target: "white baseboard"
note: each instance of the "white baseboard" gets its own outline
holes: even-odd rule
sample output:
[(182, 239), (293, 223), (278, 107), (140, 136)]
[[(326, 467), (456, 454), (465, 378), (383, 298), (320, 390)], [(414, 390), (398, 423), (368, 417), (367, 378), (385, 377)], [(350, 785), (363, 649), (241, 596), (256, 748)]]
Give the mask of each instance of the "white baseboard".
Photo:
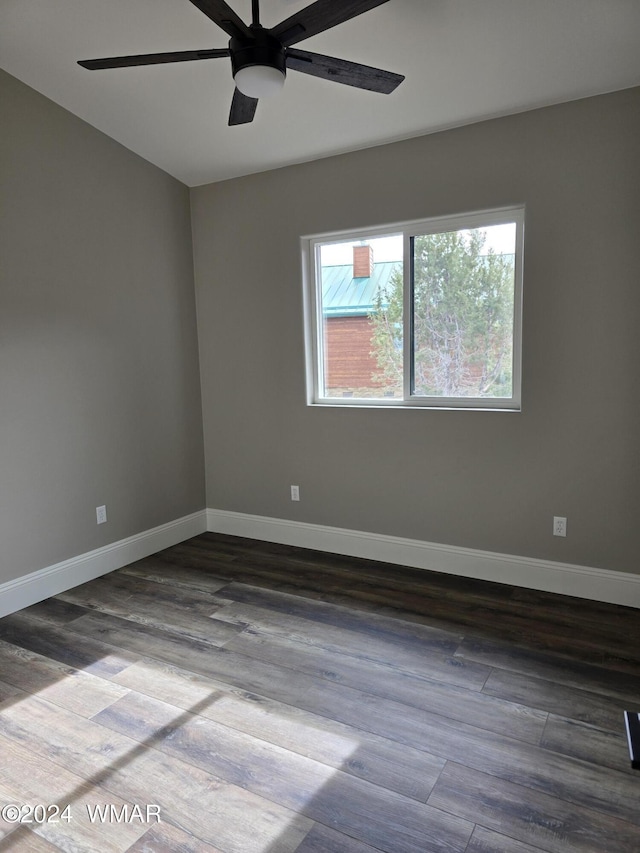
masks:
[(537, 559), (476, 550), (384, 535), (213, 509), (207, 509), (157, 527), (0, 585), (0, 617), (4, 616), (207, 531), (222, 533), (441, 572), (640, 608), (640, 575)]
[(206, 531), (207, 527), (207, 512), (203, 510), (51, 566), (46, 567), (14, 580), (0, 584), (0, 617), (4, 616), (138, 560)]
[(588, 599), (640, 608), (640, 575), (532, 558), (508, 555), (390, 536), (212, 509), (207, 509), (207, 531), (222, 533), (318, 550), (501, 583)]

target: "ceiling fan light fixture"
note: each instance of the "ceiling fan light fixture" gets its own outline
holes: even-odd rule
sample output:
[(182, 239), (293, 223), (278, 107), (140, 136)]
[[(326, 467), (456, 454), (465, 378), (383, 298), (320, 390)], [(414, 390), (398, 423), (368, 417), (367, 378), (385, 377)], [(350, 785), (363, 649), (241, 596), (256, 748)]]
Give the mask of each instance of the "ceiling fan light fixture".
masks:
[(264, 98), (274, 96), (283, 88), (285, 80), (285, 73), (278, 68), (268, 65), (257, 64), (245, 66), (237, 70), (234, 77), (236, 86), (241, 93), (252, 98)]

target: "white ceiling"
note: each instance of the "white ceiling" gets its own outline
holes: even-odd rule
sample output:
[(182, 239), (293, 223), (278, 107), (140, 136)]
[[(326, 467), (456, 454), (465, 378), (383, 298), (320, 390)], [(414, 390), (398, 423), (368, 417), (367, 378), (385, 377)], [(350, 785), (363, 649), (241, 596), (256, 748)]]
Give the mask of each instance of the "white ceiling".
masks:
[[(253, 124), (230, 127), (226, 126), (233, 89), (229, 59), (96, 71), (80, 69), (75, 60), (106, 56), (225, 47), (229, 37), (187, 0), (1, 0), (0, 5), (0, 63), (5, 70), (188, 185), (193, 186), (340, 153), (554, 103), (640, 85), (640, 0), (394, 0), (295, 46), (405, 74), (407, 78), (392, 95), (375, 94), (290, 71), (283, 92), (273, 99), (261, 101)], [(262, 25), (270, 27), (309, 4), (310, 0), (261, 0)], [(228, 0), (244, 21), (251, 21), (251, 0)]]

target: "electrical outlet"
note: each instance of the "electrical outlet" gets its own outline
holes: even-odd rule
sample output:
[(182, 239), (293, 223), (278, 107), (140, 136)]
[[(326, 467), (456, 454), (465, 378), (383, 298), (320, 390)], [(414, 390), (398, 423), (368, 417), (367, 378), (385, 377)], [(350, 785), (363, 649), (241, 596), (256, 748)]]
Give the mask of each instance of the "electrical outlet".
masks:
[(291, 485), (291, 500), (294, 501), (300, 501), (300, 493), (299, 486), (297, 485)]
[(566, 537), (567, 533), (567, 517), (554, 517), (553, 522), (553, 536)]
[(107, 522), (107, 515), (106, 506), (105, 505), (96, 507), (96, 514), (97, 524), (102, 524)]

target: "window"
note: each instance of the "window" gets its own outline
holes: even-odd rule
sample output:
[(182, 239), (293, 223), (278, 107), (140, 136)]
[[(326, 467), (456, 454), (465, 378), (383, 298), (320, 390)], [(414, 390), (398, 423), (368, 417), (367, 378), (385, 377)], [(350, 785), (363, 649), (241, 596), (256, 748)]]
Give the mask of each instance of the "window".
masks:
[(520, 406), (521, 321), (524, 209), (510, 208), (352, 232), (303, 238), (303, 252), (308, 266), (306, 296), (308, 400), (310, 404), (400, 406), (518, 410)]

